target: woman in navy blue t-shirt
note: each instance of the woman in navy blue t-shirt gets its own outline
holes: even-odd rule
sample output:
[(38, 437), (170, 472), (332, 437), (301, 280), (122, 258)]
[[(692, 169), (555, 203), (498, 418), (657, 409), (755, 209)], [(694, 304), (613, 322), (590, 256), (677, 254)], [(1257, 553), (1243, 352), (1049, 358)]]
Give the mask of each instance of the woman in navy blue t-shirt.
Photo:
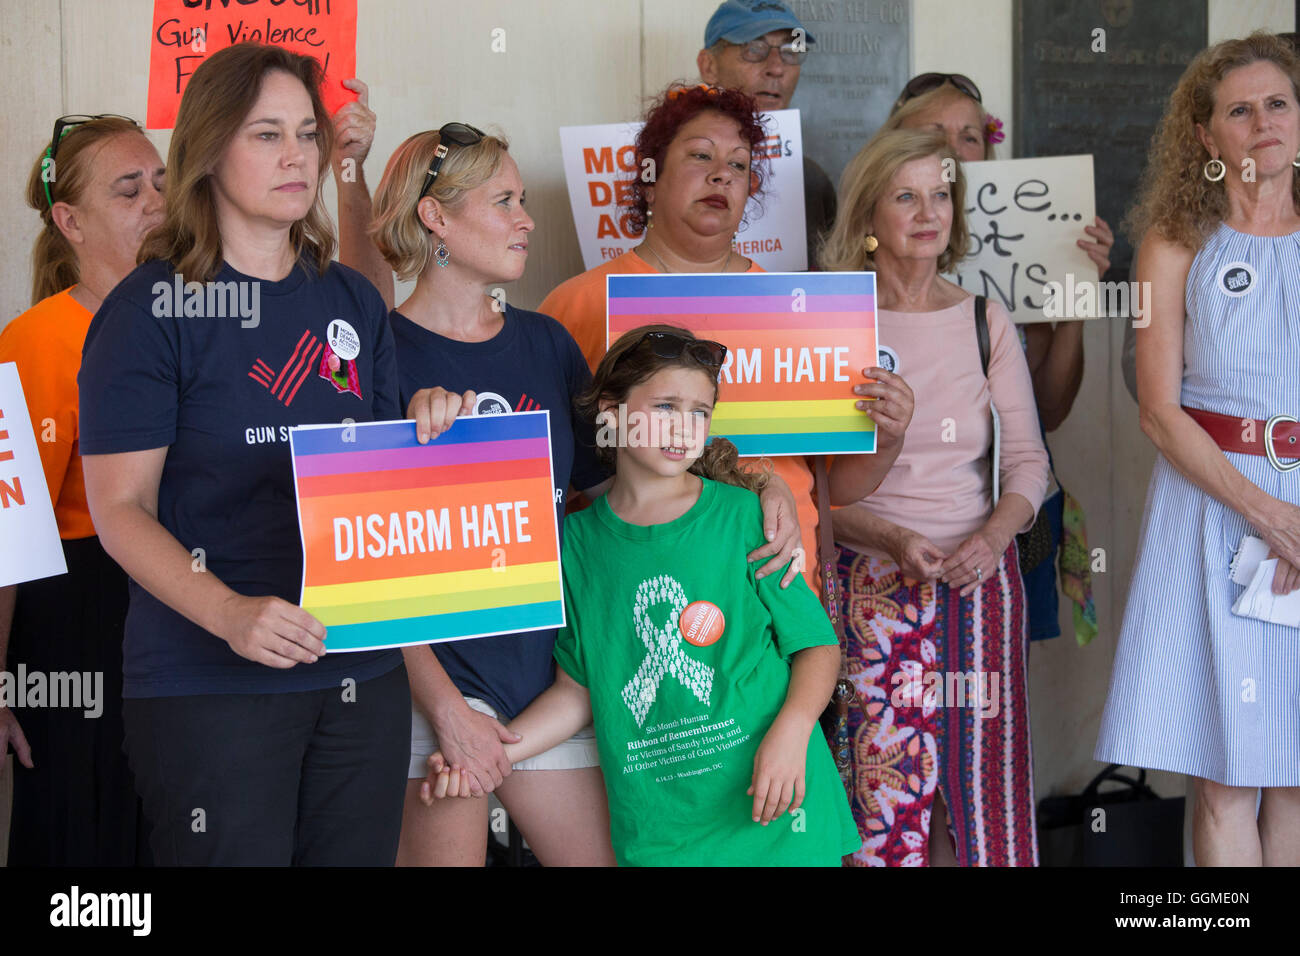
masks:
[(89, 505), (104, 546), (132, 578), (124, 650), (126, 748), (152, 829), (151, 844), (158, 864), (390, 865), (396, 857), (408, 752), (410, 700), (401, 654), (395, 651), (327, 655), (326, 627), (296, 604), (303, 568), (287, 431), (293, 425), (400, 418), (397, 371), (385, 307), (375, 288), (357, 273), (330, 261), (335, 239), (319, 193), (334, 134), (320, 97), (320, 65), (275, 46), (239, 44), (209, 56), (192, 75), (179, 109), (169, 155), (165, 221), (144, 241), (139, 266), (104, 301), (88, 330), (80, 375), (81, 443)]
[[(533, 221), (524, 208), (524, 188), (505, 141), (460, 123), (411, 137), (394, 152), (375, 196), (374, 242), (401, 279), (418, 279), (414, 292), (391, 316), (404, 404), (422, 383), (437, 383), (415, 417), (430, 421), (435, 435), (459, 413), (496, 414), (540, 410), (549, 412), (557, 521), (561, 526), (569, 487), (599, 493), (607, 476), (595, 459), (593, 433), (576, 421), (571, 398), (590, 383), (590, 372), (572, 336), (553, 318), (507, 306), (499, 286), (523, 275)], [(554, 629), (404, 648), (413, 699), (411, 750), (399, 865), (483, 865), (488, 831), (488, 792), (495, 792), (545, 865), (613, 865), (606, 800), (594, 738), (589, 727), (547, 753), (511, 767), (501, 744), (518, 739), (503, 727), (554, 681)], [(418, 798), (429, 754), (439, 749), (469, 772), (478, 799), (442, 801), (428, 808)]]

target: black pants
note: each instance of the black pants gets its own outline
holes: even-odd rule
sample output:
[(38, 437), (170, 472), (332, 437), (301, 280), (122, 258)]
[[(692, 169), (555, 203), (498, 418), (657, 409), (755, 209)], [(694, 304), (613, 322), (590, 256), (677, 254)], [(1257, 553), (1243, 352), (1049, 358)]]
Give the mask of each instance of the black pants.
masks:
[(124, 703), (127, 753), (152, 827), (150, 840), (157, 865), (262, 865), (391, 866), (396, 859), (410, 750), (410, 698), (405, 667), (400, 665), (388, 673), (358, 684), (345, 701), (344, 687), (292, 693), (207, 695), (127, 699)]
[(122, 641), (128, 598), (126, 575), (101, 547), (97, 537), (62, 542), (68, 573), (19, 585), (6, 669), (17, 676), (21, 664), (29, 674), (78, 673), (96, 675), (101, 682), (97, 717), (86, 717), (86, 707), (14, 707), (14, 715), (31, 747), (34, 768), (28, 769), (14, 758), (13, 800), (7, 866), (128, 866), (149, 864), (146, 827), (123, 749), (122, 696)]

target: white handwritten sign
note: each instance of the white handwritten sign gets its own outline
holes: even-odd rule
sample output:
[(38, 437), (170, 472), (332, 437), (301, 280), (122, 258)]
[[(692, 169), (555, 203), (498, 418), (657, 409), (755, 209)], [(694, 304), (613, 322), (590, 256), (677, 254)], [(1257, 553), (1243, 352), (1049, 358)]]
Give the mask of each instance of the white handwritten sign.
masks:
[[(628, 200), (630, 183), (639, 176), (652, 183), (655, 171), (638, 167), (633, 144), (641, 123), (625, 123), (560, 128), (562, 159), (585, 269), (590, 269), (620, 255), (639, 244), (641, 237), (632, 232), (624, 205)], [(733, 247), (737, 254), (751, 258), (767, 271), (802, 271), (808, 268), (803, 181), (803, 156), (799, 110), (784, 110), (763, 114), (768, 134), (761, 147), (769, 162), (760, 208), (752, 199)]]
[(16, 364), (10, 362), (0, 364), (0, 543), (0, 587), (65, 573), (66, 566), (56, 521)]
[(1004, 306), (1015, 323), (1050, 321), (1043, 309), (1047, 296), (1043, 288), (1050, 282), (1074, 285), (1098, 280), (1097, 267), (1075, 243), (1080, 239), (1090, 239), (1082, 229), (1094, 223), (1095, 207), (1092, 155), (1070, 156), (963, 163), (967, 181), (965, 210), (971, 238), (969, 255), (957, 266), (957, 281), (967, 289)]

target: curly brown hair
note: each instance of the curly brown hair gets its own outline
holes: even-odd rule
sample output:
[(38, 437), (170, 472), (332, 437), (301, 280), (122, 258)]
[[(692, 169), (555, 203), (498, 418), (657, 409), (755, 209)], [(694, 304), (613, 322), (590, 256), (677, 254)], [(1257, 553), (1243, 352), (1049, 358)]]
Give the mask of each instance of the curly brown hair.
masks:
[[(689, 339), (697, 338), (690, 330), (664, 324), (642, 326), (624, 333), (608, 350), (596, 370), (591, 386), (574, 399), (575, 409), (582, 418), (597, 428), (602, 404), (624, 404), (631, 389), (665, 368), (681, 367), (704, 372), (713, 380), (715, 403), (718, 395), (717, 371), (698, 361), (685, 349), (677, 358), (663, 358), (650, 349), (638, 348), (648, 332), (667, 332)], [(761, 492), (769, 481), (771, 470), (754, 471), (740, 462), (737, 447), (725, 438), (714, 436), (705, 447), (703, 454), (688, 468), (689, 472), (713, 480), (746, 488), (756, 493)], [(616, 468), (615, 450), (598, 442), (595, 453), (602, 465), (611, 470)]]
[(645, 115), (645, 121), (635, 141), (636, 168), (624, 191), (629, 231), (635, 236), (643, 234), (648, 221), (648, 201), (644, 190), (655, 183), (642, 181), (641, 171), (647, 168), (646, 160), (651, 160), (650, 169), (661, 169), (667, 150), (682, 126), (701, 113), (714, 110), (733, 119), (739, 124), (741, 137), (749, 144), (751, 151), (751, 198), (761, 198), (769, 162), (764, 147), (767, 132), (760, 118), (754, 99), (742, 91), (704, 85), (691, 86), (672, 84), (654, 100)]
[[(1208, 125), (1213, 112), (1217, 88), (1228, 72), (1263, 60), (1277, 65), (1291, 80), (1294, 96), (1300, 97), (1300, 62), (1290, 44), (1278, 36), (1261, 30), (1245, 38), (1228, 40), (1205, 49), (1191, 61), (1172, 94), (1167, 109), (1156, 130), (1136, 202), (1122, 224), (1135, 245), (1152, 229), (1167, 240), (1196, 250), (1211, 231), (1224, 221), (1228, 213), (1227, 193), (1222, 183), (1207, 180), (1202, 171), (1209, 156), (1195, 133), (1197, 124)], [(1296, 208), (1300, 211), (1300, 177), (1293, 176), (1292, 193)]]

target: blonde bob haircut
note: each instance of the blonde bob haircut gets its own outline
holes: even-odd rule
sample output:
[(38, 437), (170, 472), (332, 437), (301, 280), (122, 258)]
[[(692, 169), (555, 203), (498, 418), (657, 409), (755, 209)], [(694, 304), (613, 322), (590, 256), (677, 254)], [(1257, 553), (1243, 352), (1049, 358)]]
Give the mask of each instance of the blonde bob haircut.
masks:
[[(1244, 39), (1230, 39), (1203, 50), (1192, 60), (1173, 92), (1152, 140), (1137, 200), (1123, 224), (1135, 245), (1150, 230), (1187, 249), (1197, 249), (1212, 230), (1224, 221), (1229, 211), (1225, 183), (1206, 180), (1202, 168), (1211, 157), (1196, 135), (1196, 124), (1208, 127), (1213, 113), (1217, 89), (1229, 71), (1263, 61), (1274, 63), (1291, 81), (1292, 117), (1300, 107), (1300, 61), (1287, 40), (1259, 30)], [(1300, 212), (1300, 178), (1293, 169), (1291, 195), (1296, 209)], [(1240, 175), (1242, 171), (1229, 169), (1228, 175)]]
[[(984, 160), (995, 159), (994, 146), (988, 139), (987, 129), (989, 114), (979, 102), (950, 83), (946, 83), (912, 99), (895, 105), (889, 117), (878, 132), (889, 130), (909, 128), (908, 123), (920, 114), (937, 109), (942, 109), (949, 101), (958, 100), (969, 102), (975, 107), (979, 117), (979, 127), (977, 134), (981, 140)], [(910, 128), (919, 129), (923, 127), (918, 125)]]
[(218, 51), (205, 59), (193, 73), (180, 103), (167, 157), (164, 221), (147, 235), (138, 254), (139, 263), (161, 258), (188, 281), (211, 282), (222, 268), (223, 254), (211, 181), (212, 171), (238, 133), (259, 98), (264, 78), (275, 70), (301, 80), (310, 98), (316, 124), (318, 174), (315, 199), (306, 216), (291, 226), (289, 236), (294, 252), (324, 274), (336, 247), (333, 225), (322, 199), (322, 189), (329, 167), (335, 134), (332, 120), (321, 99), (322, 66), (312, 57), (294, 54), (279, 46), (242, 42)]
[[(434, 243), (432, 235), (418, 215), (419, 195), (441, 139), (436, 129), (414, 134), (403, 142), (391, 156), (374, 196), (373, 219), (369, 234), (384, 258), (401, 280), (412, 280), (422, 274), (432, 258)], [(466, 146), (452, 144), (427, 195), (446, 207), (454, 209), (470, 191), (486, 183), (500, 171), (509, 143), (499, 136), (487, 135), (477, 144)]]
[(865, 250), (866, 225), (893, 177), (904, 164), (936, 156), (954, 171), (950, 191), (953, 211), (948, 245), (937, 261), (939, 273), (949, 272), (968, 250), (969, 234), (964, 212), (965, 180), (961, 164), (942, 131), (933, 130), (900, 129), (879, 131), (849, 163), (842, 176), (839, 193), (839, 209), (833, 226), (821, 250), (819, 259), (822, 269), (828, 271), (875, 271), (874, 259)]

